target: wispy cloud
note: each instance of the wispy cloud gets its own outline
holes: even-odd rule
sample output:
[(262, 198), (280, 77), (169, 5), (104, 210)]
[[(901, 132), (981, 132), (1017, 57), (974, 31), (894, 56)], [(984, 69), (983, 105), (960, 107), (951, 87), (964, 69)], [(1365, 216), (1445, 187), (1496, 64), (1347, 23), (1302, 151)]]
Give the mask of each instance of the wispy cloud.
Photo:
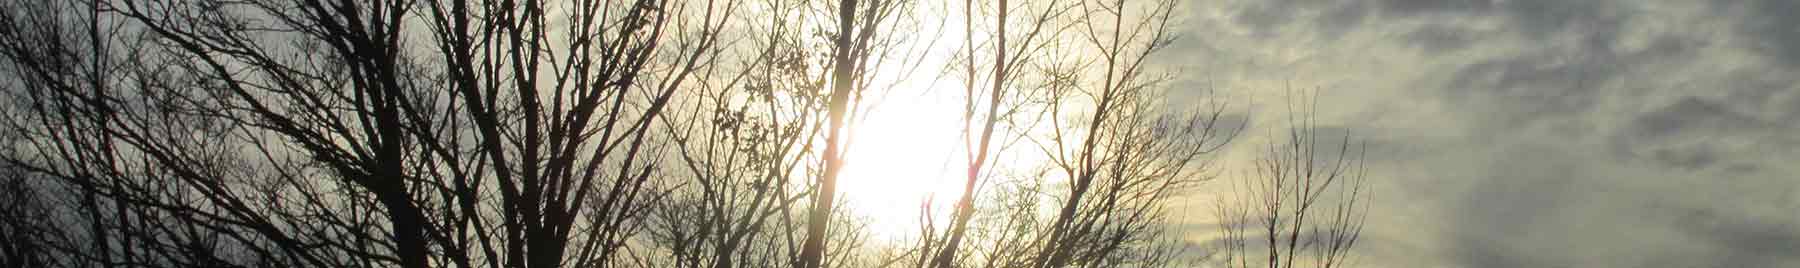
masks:
[(1242, 96), (1267, 96), (1287, 85), (1324, 88), (1321, 119), (1354, 129), (1370, 141), (1385, 180), (1372, 224), (1374, 237), (1362, 262), (1374, 267), (1774, 267), (1800, 265), (1800, 258), (1791, 257), (1800, 233), (1800, 183), (1792, 166), (1800, 157), (1800, 75), (1800, 15), (1800, 2), (1777, 0), (1738, 2), (1516, 0), (1512, 1), (1243, 1), (1195, 1), (1184, 44), (1174, 52), (1194, 78)]

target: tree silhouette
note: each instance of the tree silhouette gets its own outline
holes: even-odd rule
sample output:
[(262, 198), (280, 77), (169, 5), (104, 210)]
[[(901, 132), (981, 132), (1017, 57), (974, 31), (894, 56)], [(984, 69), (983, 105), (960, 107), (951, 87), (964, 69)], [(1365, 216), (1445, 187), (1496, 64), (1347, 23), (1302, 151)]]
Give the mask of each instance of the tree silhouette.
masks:
[[(1040, 6), (1021, 7), (1036, 13), (1027, 15), (1024, 33), (1016, 36), (1007, 34), (1007, 25), (1015, 22), (1008, 17), (1015, 7), (1004, 0), (999, 0), (992, 9), (993, 33), (982, 33), (992, 44), (990, 53), (977, 53), (975, 24), (977, 4), (973, 1), (964, 1), (962, 13), (967, 19), (963, 24), (964, 39), (962, 56), (965, 104), (963, 113), (965, 144), (967, 163), (962, 195), (955, 201), (948, 228), (941, 234), (927, 233), (921, 242), (922, 257), (928, 259), (931, 267), (944, 268), (954, 265), (968, 231), (968, 225), (974, 217), (976, 201), (981, 192), (978, 186), (985, 178), (995, 151), (1002, 150), (994, 147), (996, 127), (1023, 108), (1017, 102), (1021, 95), (1016, 88), (1020, 63), (1030, 61), (1034, 52), (1040, 52), (1049, 36), (1060, 31), (1051, 23), (1067, 5), (1059, 1), (1051, 1)], [(981, 56), (992, 58), (991, 64), (978, 68), (975, 61)], [(986, 81), (978, 77), (982, 73), (992, 74)], [(978, 81), (986, 84), (978, 86)]]
[(1224, 262), (1233, 267), (1250, 267), (1259, 266), (1255, 261), (1272, 268), (1303, 267), (1295, 260), (1305, 259), (1311, 261), (1311, 267), (1348, 267), (1351, 250), (1359, 241), (1367, 215), (1371, 190), (1366, 186), (1365, 147), (1352, 141), (1348, 131), (1337, 137), (1322, 136), (1315, 124), (1317, 96), (1309, 94), (1290, 97), (1284, 131), (1269, 133), (1270, 142), (1258, 149), (1259, 157), (1250, 171), (1234, 183), (1234, 200), (1221, 200), (1216, 211), (1224, 226), (1223, 249), (1227, 258)]
[[(655, 180), (667, 139), (652, 135), (652, 125), (693, 74), (709, 69), (720, 31), (743, 4), (736, 1), (681, 3), (658, 1), (615, 2), (245, 1), (144, 2), (18, 1), (7, 9), (3, 36), (10, 67), (23, 81), (8, 93), (26, 102), (8, 122), (9, 132), (26, 144), (5, 155), (7, 162), (79, 187), (97, 196), (96, 207), (118, 207), (119, 213), (93, 216), (91, 262), (104, 266), (223, 263), (283, 266), (517, 267), (590, 266), (615, 260), (652, 205), (668, 192)], [(73, 19), (68, 7), (92, 11)], [(86, 28), (90, 35), (60, 34)]]
[[(964, 132), (971, 137), (969, 175), (948, 227), (942, 235), (926, 236), (921, 243), (931, 267), (971, 266), (990, 267), (1157, 267), (1183, 264), (1176, 256), (1190, 249), (1176, 239), (1166, 239), (1174, 198), (1192, 189), (1215, 169), (1210, 158), (1234, 138), (1240, 126), (1228, 126), (1220, 119), (1227, 106), (1211, 105), (1196, 109), (1174, 108), (1162, 101), (1168, 89), (1167, 77), (1153, 74), (1145, 63), (1173, 41), (1169, 26), (1176, 3), (1172, 1), (1048, 1), (1015, 8), (999, 1), (988, 46), (994, 63), (982, 71), (993, 76), (985, 103), (970, 102), (964, 118), (972, 126)], [(1007, 118), (1011, 129), (1025, 130), (1006, 140), (1023, 140), (1048, 159), (1043, 169), (1008, 180), (994, 180), (993, 187), (980, 187), (995, 125)], [(975, 216), (977, 195), (992, 194), (984, 216)], [(1006, 27), (1015, 23), (1026, 26), (1019, 36), (1007, 36)], [(1008, 21), (1008, 13), (1017, 10), (1028, 12), (1021, 21)], [(961, 244), (976, 243), (982, 246), (962, 253)], [(965, 63), (971, 78), (976, 71), (973, 61)], [(1038, 125), (1048, 125), (1048, 131), (1029, 131)], [(966, 229), (971, 221), (981, 228)], [(1017, 103), (1001, 103), (1010, 97)], [(967, 235), (978, 241), (964, 242)], [(971, 82), (970, 96), (977, 92)]]
[(0, 169), (0, 265), (8, 267), (52, 267), (56, 262), (52, 257), (56, 251), (54, 242), (63, 239), (63, 233), (51, 219), (56, 216), (51, 201), (32, 183), (29, 175), (11, 167)]
[[(1174, 42), (1175, 0), (963, 1), (961, 5), (923, 1), (671, 0), (462, 1), (458, 0), (0, 0), (0, 113), (0, 264), (9, 267), (889, 267), (1169, 267), (1182, 265), (1197, 250), (1176, 234), (1179, 200), (1222, 169), (1213, 158), (1245, 128), (1222, 119), (1229, 107), (1215, 100), (1198, 104), (1168, 100), (1174, 76), (1148, 63)], [(914, 241), (877, 241), (837, 187), (846, 160), (858, 153), (852, 133), (884, 95), (929, 90), (898, 86), (920, 69), (962, 79), (963, 191), (940, 212), (926, 199)], [(1312, 167), (1314, 137), (1293, 133), (1289, 146), (1272, 146), (1245, 193), (1258, 198), (1220, 210), (1222, 215), (1267, 223), (1270, 266), (1291, 267), (1296, 252), (1319, 252), (1329, 266), (1340, 266), (1357, 237), (1365, 207), (1359, 162)], [(944, 31), (964, 38), (952, 49), (938, 49), (922, 24), (938, 19), (920, 11), (935, 6), (966, 19)], [(1244, 228), (1233, 228), (1228, 250), (1249, 253)], [(921, 66), (923, 57), (952, 54), (947, 66)], [(1347, 186), (1349, 199), (1334, 203), (1325, 191)], [(1330, 205), (1326, 216), (1305, 216)]]

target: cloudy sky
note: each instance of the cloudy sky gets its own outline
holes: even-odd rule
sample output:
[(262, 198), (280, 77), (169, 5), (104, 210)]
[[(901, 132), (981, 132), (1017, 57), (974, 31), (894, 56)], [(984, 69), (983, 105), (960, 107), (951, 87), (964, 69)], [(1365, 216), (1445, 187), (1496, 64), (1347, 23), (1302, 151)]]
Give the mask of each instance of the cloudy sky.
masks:
[(1800, 267), (1800, 146), (1800, 6), (1800, 0), (1715, 1), (1415, 0), (1237, 0), (1193, 2), (1185, 6), (1184, 37), (1162, 62), (1182, 68), (1184, 94), (1193, 95), (1209, 84), (1264, 110), (1279, 99), (1285, 85), (1319, 89), (1322, 118), (1328, 128), (1347, 129), (1370, 143), (1380, 191), (1363, 248), (1363, 267)]

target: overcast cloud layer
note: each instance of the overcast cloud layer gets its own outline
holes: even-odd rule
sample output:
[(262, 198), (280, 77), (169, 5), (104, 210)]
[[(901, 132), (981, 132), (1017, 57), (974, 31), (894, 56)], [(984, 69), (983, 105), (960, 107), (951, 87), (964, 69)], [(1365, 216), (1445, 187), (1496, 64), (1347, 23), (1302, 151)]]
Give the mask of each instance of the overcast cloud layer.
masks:
[[(1182, 38), (1163, 63), (1183, 68), (1183, 88), (1199, 89), (1209, 84), (1266, 110), (1277, 106), (1284, 86), (1321, 89), (1322, 118), (1328, 127), (1348, 129), (1370, 143), (1380, 191), (1363, 250), (1363, 267), (1800, 267), (1800, 167), (1800, 54), (1800, 1), (1567, 1), (1563, 0), (1461, 1), (1413, 0), (1350, 1), (1238, 0), (1189, 2)], [(1277, 123), (1261, 117), (1252, 124)]]

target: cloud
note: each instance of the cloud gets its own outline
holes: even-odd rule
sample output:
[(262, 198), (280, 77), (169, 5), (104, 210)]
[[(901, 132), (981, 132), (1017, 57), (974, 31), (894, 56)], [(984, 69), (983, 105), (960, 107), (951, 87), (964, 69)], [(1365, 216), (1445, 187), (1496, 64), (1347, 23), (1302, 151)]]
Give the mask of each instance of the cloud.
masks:
[(1738, 23), (1737, 31), (1744, 40), (1748, 48), (1775, 58), (1788, 67), (1800, 67), (1800, 31), (1793, 27), (1800, 24), (1800, 16), (1794, 16), (1800, 12), (1800, 2), (1784, 0), (1758, 0), (1738, 2), (1721, 2), (1720, 10), (1715, 10), (1719, 15), (1743, 18)]
[(1440, 24), (1424, 26), (1406, 35), (1407, 41), (1430, 53), (1435, 54), (1457, 51), (1471, 46), (1478, 40), (1479, 36), (1484, 34), (1472, 29), (1454, 27)]
[(1757, 165), (1753, 163), (1725, 163), (1725, 153), (1740, 155), (1748, 153), (1751, 148), (1732, 143), (1730, 139), (1745, 140), (1754, 140), (1763, 135), (1782, 132), (1782, 127), (1775, 122), (1767, 121), (1737, 110), (1723, 101), (1709, 100), (1690, 96), (1652, 111), (1637, 115), (1613, 140), (1614, 151), (1625, 157), (1647, 158), (1668, 167), (1687, 170), (1697, 170), (1709, 168), (1721, 164), (1729, 164), (1732, 169), (1755, 169)]
[[(1800, 186), (1793, 163), (1800, 162), (1800, 30), (1800, 2), (1779, 0), (1737, 2), (1504, 0), (1426, 1), (1241, 0), (1191, 3), (1203, 19), (1189, 23), (1187, 32), (1201, 37), (1170, 52), (1191, 62), (1221, 62), (1205, 69), (1211, 83), (1267, 103), (1284, 84), (1323, 88), (1321, 125), (1344, 127), (1370, 142), (1373, 162), (1388, 163), (1373, 173), (1383, 176), (1364, 264), (1373, 267), (1772, 267), (1800, 265), (1792, 254), (1800, 245)], [(1265, 121), (1275, 104), (1254, 112)]]
[(1693, 209), (1684, 217), (1675, 222), (1677, 228), (1694, 238), (1695, 242), (1714, 245), (1721, 249), (1717, 260), (1721, 267), (1778, 267), (1794, 265), (1799, 257), (1790, 256), (1796, 250), (1800, 250), (1800, 229), (1792, 223), (1778, 217), (1735, 215), (1712, 208)]
[(1468, 12), (1473, 13), (1486, 12), (1495, 9), (1496, 3), (1490, 0), (1447, 0), (1443, 1), (1425, 0), (1384, 0), (1375, 2), (1380, 3), (1379, 7), (1388, 13), (1400, 15), (1412, 15), (1442, 13), (1457, 13)]

